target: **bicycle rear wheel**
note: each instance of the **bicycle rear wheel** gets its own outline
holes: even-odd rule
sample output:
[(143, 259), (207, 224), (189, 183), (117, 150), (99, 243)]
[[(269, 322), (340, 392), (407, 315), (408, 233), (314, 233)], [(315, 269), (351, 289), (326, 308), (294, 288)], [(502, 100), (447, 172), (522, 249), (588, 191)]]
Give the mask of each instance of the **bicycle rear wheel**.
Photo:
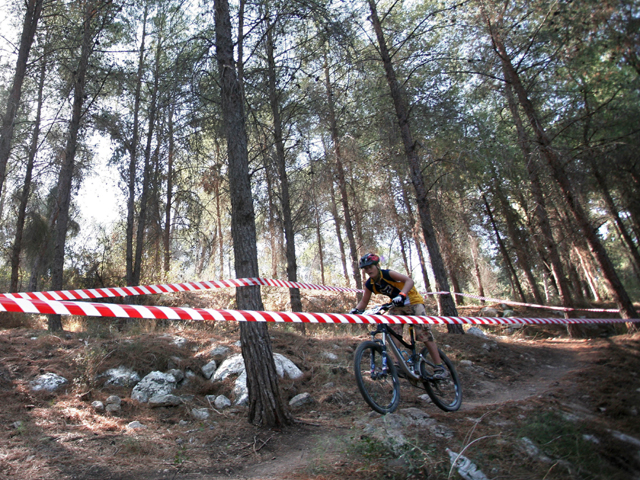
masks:
[(400, 387), (397, 372), (392, 361), (388, 357), (387, 369), (383, 371), (383, 353), (381, 344), (371, 341), (367, 341), (360, 344), (355, 352), (354, 363), (354, 368), (357, 385), (365, 401), (370, 405), (372, 409), (382, 414), (391, 413), (397, 408), (400, 398)]
[[(433, 363), (421, 360), (420, 365), (420, 371), (426, 391), (436, 406), (445, 411), (455, 411), (460, 408), (462, 401), (462, 393), (458, 376), (454, 366), (445, 354), (439, 348), (438, 350), (442, 361), (447, 371), (447, 378), (438, 380), (432, 378), (433, 372)], [(421, 352), (422, 359), (430, 358), (428, 351), (425, 347)]]

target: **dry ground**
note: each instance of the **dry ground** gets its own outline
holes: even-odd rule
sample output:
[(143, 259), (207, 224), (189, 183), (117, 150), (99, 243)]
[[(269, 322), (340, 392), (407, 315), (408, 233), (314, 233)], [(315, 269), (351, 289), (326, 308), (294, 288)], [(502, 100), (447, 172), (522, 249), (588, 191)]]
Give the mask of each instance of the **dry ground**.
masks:
[[(190, 414), (191, 407), (209, 407), (203, 396), (210, 394), (231, 394), (232, 383), (213, 384), (203, 379), (193, 381), (178, 393), (195, 395), (193, 402), (180, 407), (154, 408), (130, 400), (131, 389), (103, 388), (96, 374), (123, 364), (143, 374), (166, 369), (169, 357), (181, 357), (181, 367), (197, 371), (211, 359), (208, 354), (213, 344), (230, 346), (235, 352), (239, 336), (236, 324), (140, 323), (108, 323), (104, 320), (72, 320), (61, 335), (51, 335), (33, 322), (30, 329), (15, 317), (0, 317), (0, 391), (0, 479), (226, 479), (461, 478), (451, 470), (445, 447), (470, 457), (489, 478), (540, 479), (640, 479), (640, 367), (639, 336), (622, 335), (612, 327), (587, 331), (592, 338), (569, 340), (561, 327), (528, 327), (514, 333), (503, 329), (487, 330), (488, 338), (437, 333), (439, 344), (457, 364), (463, 388), (463, 406), (459, 412), (445, 413), (417, 397), (425, 392), (403, 388), (400, 410), (411, 406), (425, 411), (450, 434), (443, 436), (408, 428), (409, 443), (400, 454), (362, 433), (361, 422), (376, 418), (359, 395), (350, 367), (356, 344), (366, 338), (366, 327), (349, 326), (308, 327), (305, 336), (288, 325), (271, 326), (273, 350), (289, 357), (304, 371), (303, 379), (281, 381), (284, 398), (308, 391), (317, 402), (293, 412), (298, 423), (283, 429), (259, 429), (248, 424), (243, 407), (214, 412), (209, 421), (195, 421)], [(54, 372), (71, 380), (67, 388), (54, 393), (32, 393), (28, 382), (43, 372)], [(113, 394), (123, 397), (123, 410), (115, 415), (94, 412), (90, 403)], [(526, 452), (523, 436), (539, 448), (539, 453)], [(186, 348), (174, 345), (173, 334), (188, 339)], [(125, 427), (135, 419), (146, 426), (134, 431)], [(338, 361), (326, 360), (322, 352), (336, 353)]]

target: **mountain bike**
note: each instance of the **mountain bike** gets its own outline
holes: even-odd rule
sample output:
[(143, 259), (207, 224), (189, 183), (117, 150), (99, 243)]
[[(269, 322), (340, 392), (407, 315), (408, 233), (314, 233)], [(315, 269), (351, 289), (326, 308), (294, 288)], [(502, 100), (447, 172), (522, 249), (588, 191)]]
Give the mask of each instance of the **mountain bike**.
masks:
[[(357, 385), (365, 401), (376, 411), (382, 414), (394, 412), (399, 405), (400, 397), (400, 378), (406, 379), (414, 387), (425, 390), (435, 405), (445, 411), (455, 411), (460, 408), (462, 401), (462, 393), (458, 376), (455, 367), (444, 353), (438, 348), (439, 353), (448, 375), (445, 379), (435, 379), (433, 376), (435, 364), (433, 363), (426, 347), (417, 354), (413, 325), (409, 323), (410, 343), (405, 342), (402, 336), (394, 331), (388, 324), (378, 324), (376, 330), (370, 332), (372, 339), (361, 343), (355, 351), (354, 366)], [(392, 302), (367, 310), (364, 314), (383, 315), (394, 306)]]

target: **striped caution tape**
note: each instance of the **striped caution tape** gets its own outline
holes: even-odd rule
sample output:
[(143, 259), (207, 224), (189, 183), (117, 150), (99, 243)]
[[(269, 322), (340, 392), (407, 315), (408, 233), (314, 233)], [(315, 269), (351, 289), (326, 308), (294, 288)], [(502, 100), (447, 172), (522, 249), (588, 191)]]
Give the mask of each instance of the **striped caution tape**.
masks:
[[(287, 288), (309, 289), (338, 292), (357, 293), (364, 291), (359, 289), (312, 284), (256, 277), (252, 278), (231, 279), (210, 281), (119, 287), (114, 287), (57, 291), (9, 293), (0, 294), (0, 298), (43, 300), (85, 300), (155, 294), (164, 294), (193, 291), (251, 286), (269, 286)], [(450, 294), (474, 299), (507, 304), (560, 311), (580, 311), (604, 313), (618, 313), (619, 309), (592, 309), (559, 307), (524, 303), (455, 292), (444, 292), (427, 292), (423, 295), (441, 295)]]
[(342, 292), (363, 292), (361, 290), (343, 287), (328, 286), (261, 278), (243, 278), (237, 279), (153, 285), (70, 290), (38, 292), (5, 293), (0, 296), (16, 299), (51, 300), (83, 300), (155, 294), (164, 294), (213, 289), (242, 287), (259, 285), (289, 288), (309, 289)]
[(508, 300), (504, 300), (486, 297), (456, 292), (446, 292), (442, 291), (440, 292), (420, 292), (424, 295), (447, 295), (447, 294), (471, 298), (479, 300), (499, 303), (503, 303), (509, 305), (521, 306), (559, 311), (567, 312), (572, 311), (581, 311), (597, 313), (618, 313), (620, 309), (605, 309), (583, 308), (564, 307), (556, 306), (551, 306), (518, 302)]
[(545, 324), (592, 324), (632, 322), (640, 322), (640, 319), (629, 320), (619, 319), (566, 319), (562, 318), (466, 317), (418, 316), (394, 316), (342, 314), (291, 312), (277, 312), (203, 309), (198, 308), (108, 304), (82, 301), (70, 301), (27, 299), (16, 299), (0, 296), (0, 311), (29, 313), (30, 314), (53, 314), (98, 317), (207, 321), (241, 321), (334, 324), (373, 324), (377, 323), (398, 324), (459, 324), (482, 325)]

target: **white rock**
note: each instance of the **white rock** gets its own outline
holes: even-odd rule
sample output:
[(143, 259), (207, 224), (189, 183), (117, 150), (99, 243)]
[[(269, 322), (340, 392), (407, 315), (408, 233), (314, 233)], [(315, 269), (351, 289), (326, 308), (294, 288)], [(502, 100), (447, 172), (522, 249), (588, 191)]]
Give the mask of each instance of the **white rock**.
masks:
[(218, 381), (223, 380), (229, 376), (229, 375), (238, 374), (245, 370), (245, 366), (243, 358), (241, 354), (237, 354), (231, 356), (224, 361), (215, 372), (212, 379), (214, 381)]
[(160, 407), (177, 406), (182, 404), (182, 399), (176, 395), (170, 394), (165, 394), (161, 395), (157, 395), (149, 398), (148, 402), (150, 406), (155, 407)]
[(46, 373), (39, 376), (31, 382), (31, 390), (36, 391), (54, 391), (64, 384), (68, 383), (67, 379), (63, 377), (53, 373)]
[(274, 361), (276, 366), (276, 370), (279, 376), (282, 377), (286, 374), (289, 378), (294, 379), (300, 378), (303, 374), (303, 373), (293, 362), (283, 355), (278, 353), (274, 353)]
[(121, 405), (121, 398), (116, 395), (111, 395), (105, 400), (105, 404), (109, 405), (110, 404)]
[(100, 401), (98, 401), (96, 400), (91, 403), (92, 408), (96, 411), (99, 412), (101, 412), (105, 410), (105, 408), (104, 404)]
[(121, 366), (116, 368), (107, 370), (104, 374), (100, 375), (100, 377), (107, 377), (104, 386), (112, 386), (133, 387), (140, 381), (140, 377), (138, 373), (124, 366)]
[(202, 367), (202, 371), (205, 378), (210, 379), (216, 371), (217, 365), (214, 359), (208, 363)]
[(134, 422), (130, 422), (127, 426), (127, 428), (132, 429), (143, 429), (147, 428), (146, 426), (142, 424), (138, 421), (132, 421)]
[(233, 392), (236, 399), (241, 399), (244, 395), (248, 397), (247, 376), (246, 371), (243, 371), (240, 376), (236, 380)]
[(149, 398), (158, 395), (169, 394), (176, 388), (176, 381), (174, 376), (170, 374), (166, 374), (158, 371), (154, 371), (145, 376), (134, 388), (131, 397), (134, 400), (141, 402), (147, 402)]
[(471, 460), (464, 456), (452, 451), (448, 448), (445, 449), (449, 455), (452, 466), (456, 467), (461, 477), (465, 480), (489, 480), (486, 476)]
[(231, 406), (231, 401), (227, 397), (223, 395), (220, 395), (215, 398), (214, 404), (217, 409), (223, 409)]
[(309, 393), (305, 392), (295, 396), (290, 400), (289, 405), (292, 407), (299, 407), (307, 404), (314, 403), (314, 400)]
[(206, 408), (195, 408), (190, 411), (195, 420), (205, 420), (209, 418), (210, 417), (210, 413), (208, 409)]
[(336, 361), (338, 360), (338, 356), (335, 354), (331, 352), (325, 352), (327, 351), (321, 353), (321, 355), (322, 357), (332, 361)]
[(171, 375), (175, 378), (176, 382), (177, 383), (181, 382), (185, 377), (184, 373), (181, 370), (177, 369), (168, 369), (166, 373)]
[(483, 338), (487, 336), (485, 332), (479, 328), (474, 326), (472, 327), (470, 327), (466, 332), (466, 333)]

